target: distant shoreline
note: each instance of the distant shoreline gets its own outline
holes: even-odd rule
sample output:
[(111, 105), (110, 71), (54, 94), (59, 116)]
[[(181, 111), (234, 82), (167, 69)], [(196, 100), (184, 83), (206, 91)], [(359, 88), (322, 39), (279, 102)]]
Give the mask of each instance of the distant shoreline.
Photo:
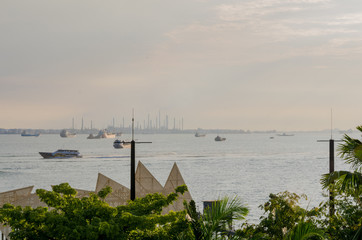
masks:
[[(195, 134), (196, 132), (204, 134), (240, 134), (263, 133), (268, 133), (272, 134), (279, 133), (286, 133), (309, 132), (330, 132), (330, 129), (323, 130), (309, 131), (289, 131), (267, 130), (261, 130), (223, 129), (200, 129), (202, 128), (194, 129), (145, 129), (135, 128), (135, 134)], [(42, 134), (59, 134), (64, 129), (26, 129), (22, 128), (8, 129), (0, 128), (0, 134), (4, 134), (13, 135), (20, 134), (24, 131), (34, 133), (36, 132)], [(101, 129), (75, 129), (69, 128), (68, 131), (73, 132), (77, 134), (94, 134), (98, 133)], [(108, 132), (127, 134), (131, 134), (131, 128), (119, 128), (107, 127)], [(346, 130), (334, 129), (333, 132), (338, 133), (352, 133), (353, 131), (352, 129)]]

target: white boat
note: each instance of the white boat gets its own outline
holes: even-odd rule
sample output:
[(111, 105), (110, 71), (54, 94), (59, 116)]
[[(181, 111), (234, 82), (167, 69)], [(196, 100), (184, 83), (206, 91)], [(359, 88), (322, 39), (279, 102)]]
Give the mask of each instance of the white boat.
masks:
[(121, 141), (117, 139), (118, 140), (115, 140), (113, 144), (114, 148), (118, 148), (116, 149), (123, 148), (128, 148), (132, 145), (131, 144), (130, 142)]
[(294, 136), (294, 134), (291, 134), (284, 133), (280, 134), (276, 134), (279, 136)]
[(196, 132), (195, 135), (195, 137), (205, 137), (206, 135), (207, 134), (203, 134)]
[(223, 138), (219, 136), (218, 135), (215, 139), (215, 141), (225, 141), (226, 139), (227, 138)]
[(64, 138), (73, 137), (77, 136), (76, 135), (76, 133), (72, 133), (68, 131), (65, 129), (64, 129), (60, 132), (60, 136)]
[(116, 134), (114, 133), (109, 133), (107, 130), (103, 129), (105, 130), (100, 130), (96, 136), (95, 136), (92, 134), (91, 134), (86, 138), (89, 139), (95, 139), (110, 138), (115, 138)]
[(114, 133), (110, 133), (106, 130), (103, 130), (101, 137), (102, 138), (115, 138), (116, 134)]
[(41, 134), (39, 133), (28, 133), (24, 130), (23, 132), (22, 130), (21, 136), (25, 137), (32, 136), (37, 137)]
[(52, 158), (82, 158), (78, 150), (74, 150), (58, 149), (57, 151), (53, 152), (39, 152), (39, 153), (42, 157), (47, 159)]

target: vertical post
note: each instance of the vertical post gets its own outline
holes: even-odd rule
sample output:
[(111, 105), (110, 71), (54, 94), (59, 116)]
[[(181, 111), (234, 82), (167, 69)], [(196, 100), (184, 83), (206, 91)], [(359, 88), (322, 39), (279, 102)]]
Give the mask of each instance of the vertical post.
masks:
[[(131, 149), (131, 185), (130, 194), (130, 198), (132, 201), (135, 200), (136, 196), (135, 177), (135, 145), (136, 143), (134, 139), (134, 111), (133, 109), (132, 124), (132, 132)], [(136, 142), (139, 143), (152, 143), (150, 142)]]
[(135, 142), (133, 139), (131, 142), (131, 194), (130, 198), (132, 201), (135, 200)]
[[(330, 174), (334, 172), (334, 141), (335, 140), (331, 139), (329, 141), (329, 147), (330, 151), (329, 155), (330, 159), (329, 160), (329, 172)], [(329, 194), (330, 205), (329, 210), (330, 216), (333, 216), (334, 214), (334, 195), (332, 191), (330, 189)]]
[(130, 198), (132, 201), (135, 200), (135, 149), (134, 132), (134, 111), (133, 109), (132, 118), (132, 133), (131, 150), (131, 183)]
[(335, 172), (334, 171), (334, 140), (332, 139), (329, 140), (330, 144), (330, 154), (329, 169), (329, 173)]

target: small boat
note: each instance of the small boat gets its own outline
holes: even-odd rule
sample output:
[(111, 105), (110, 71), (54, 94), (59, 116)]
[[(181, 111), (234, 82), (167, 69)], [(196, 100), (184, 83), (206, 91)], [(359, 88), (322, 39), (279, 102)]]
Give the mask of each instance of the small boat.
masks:
[(37, 137), (41, 134), (39, 133), (27, 133), (26, 131), (22, 131), (21, 136), (25, 137), (34, 136), (32, 137)]
[(106, 130), (104, 130), (101, 136), (101, 138), (115, 138), (116, 134), (115, 133), (111, 133)]
[(128, 148), (132, 145), (131, 144), (130, 142), (121, 141), (117, 139), (118, 140), (115, 140), (113, 144), (114, 148), (118, 149), (121, 148)]
[(283, 134), (278, 134), (278, 136), (294, 136), (294, 134), (293, 134), (281, 133)]
[(89, 139), (95, 139), (96, 137), (92, 134), (88, 134), (90, 135), (86, 138)]
[(78, 150), (72, 150), (60, 149), (54, 152), (39, 152), (39, 153), (42, 157), (47, 159), (54, 158), (82, 158), (82, 154), (81, 156)]
[(205, 137), (206, 135), (207, 134), (203, 134), (196, 132), (195, 135), (195, 137)]
[(86, 138), (89, 139), (94, 139), (109, 138), (115, 138), (116, 134), (114, 133), (109, 133), (107, 130), (103, 129), (105, 130), (100, 130), (98, 134), (95, 136), (92, 134), (91, 134)]
[(64, 129), (60, 132), (60, 136), (64, 138), (73, 137), (77, 136), (76, 135), (76, 133), (72, 133), (68, 131), (65, 129)]
[(218, 135), (215, 139), (215, 141), (225, 141), (226, 139), (227, 138), (223, 138), (219, 136)]

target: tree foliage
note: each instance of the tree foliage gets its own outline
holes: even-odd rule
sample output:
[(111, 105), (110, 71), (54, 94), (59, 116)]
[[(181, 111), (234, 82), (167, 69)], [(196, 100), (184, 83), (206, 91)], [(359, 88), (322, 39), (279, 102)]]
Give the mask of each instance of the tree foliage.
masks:
[(244, 205), (238, 197), (231, 198), (225, 197), (212, 203), (211, 207), (207, 207), (202, 215), (196, 211), (194, 200), (189, 203), (185, 205), (189, 216), (191, 218), (190, 220), (195, 239), (200, 240), (223, 239), (228, 239), (232, 238), (232, 226), (234, 220), (243, 220), (248, 213), (248, 209)]
[(317, 220), (319, 226), (324, 229), (326, 237), (328, 235), (328, 239), (345, 240), (351, 240), (356, 234), (358, 230), (361, 226), (362, 216), (362, 210), (358, 204), (352, 198), (341, 195), (336, 195), (333, 202), (335, 211), (331, 217), (329, 214), (329, 202), (322, 204), (319, 211), (320, 215)]
[[(249, 210), (243, 205), (238, 197), (232, 198), (225, 197), (213, 203), (211, 208), (206, 208), (202, 214), (197, 211), (195, 202), (185, 203), (185, 210), (161, 215), (162, 209), (169, 205), (176, 200), (179, 194), (183, 194), (188, 189), (184, 185), (176, 188), (175, 192), (166, 196), (156, 193), (130, 201), (125, 205), (111, 208), (104, 200), (113, 189), (106, 187), (96, 194), (92, 194), (88, 197), (78, 198), (77, 192), (66, 183), (54, 186), (50, 192), (39, 188), (36, 192), (40, 198), (49, 207), (40, 207), (33, 209), (29, 207), (21, 207), (5, 204), (0, 210), (0, 223), (11, 226), (12, 230), (10, 235), (11, 239), (137, 239), (187, 239), (205, 240), (218, 239), (279, 240), (317, 240), (321, 239), (342, 240), (353, 240), (362, 239), (362, 141), (344, 135), (343, 144), (338, 145), (339, 154), (347, 164), (351, 165), (353, 171), (337, 171), (322, 176), (321, 181), (322, 187), (331, 191), (334, 197), (333, 201), (322, 202), (318, 207), (308, 210), (300, 207), (299, 200), (306, 199), (305, 195), (299, 195), (285, 191), (277, 194), (270, 194), (267, 202), (259, 207), (264, 211), (264, 215), (260, 217), (260, 222), (256, 224), (243, 223), (240, 229), (233, 231), (233, 221), (244, 219)], [(334, 207), (334, 215), (330, 216), (329, 208), (332, 202)], [(362, 125), (356, 128), (362, 133)]]
[(102, 190), (97, 194), (90, 194), (90, 197), (76, 198), (77, 192), (66, 183), (51, 187), (53, 191), (47, 191), (39, 188), (36, 192), (42, 201), (46, 203), (48, 207), (41, 207), (35, 208), (14, 206), (10, 204), (5, 204), (0, 210), (0, 222), (6, 224), (12, 228), (10, 235), (10, 239), (177, 239), (181, 236), (187, 236), (194, 237), (186, 219), (186, 211), (172, 212), (161, 216), (162, 208), (167, 206), (177, 199), (178, 193), (184, 193), (188, 188), (184, 185), (176, 188), (175, 192), (166, 196), (157, 193), (148, 195), (143, 198), (139, 198), (124, 205), (116, 207), (110, 207), (103, 199), (111, 192), (111, 188), (107, 187)]
[[(338, 149), (339, 155), (345, 162), (351, 166), (352, 171), (336, 171), (332, 173), (323, 175), (321, 181), (322, 187), (332, 192), (334, 196), (333, 204), (334, 204), (336, 210), (334, 215), (327, 218), (328, 222), (323, 225), (326, 229), (331, 239), (358, 239), (358, 238), (362, 239), (361, 235), (362, 229), (362, 203), (361, 199), (362, 193), (362, 142), (345, 134), (343, 138), (343, 143), (339, 145)], [(358, 126), (356, 130), (362, 132), (362, 126)]]
[(289, 230), (283, 238), (283, 240), (304, 240), (311, 239), (315, 240), (319, 239), (321, 240), (326, 239), (324, 231), (316, 226), (313, 222), (309, 221), (304, 221), (304, 219), (302, 219), (291, 229)]
[(280, 240), (287, 237), (287, 232), (291, 236), (295, 237), (296, 234), (300, 234), (302, 230), (309, 234), (317, 232), (316, 224), (314, 219), (318, 214), (318, 209), (313, 209), (309, 211), (303, 208), (298, 205), (300, 199), (302, 198), (306, 199), (305, 195), (300, 196), (296, 194), (287, 191), (276, 194), (269, 194), (269, 200), (264, 205), (260, 205), (260, 209), (264, 210), (264, 214), (260, 219), (260, 224), (250, 224), (246, 223), (242, 225), (242, 229), (237, 232), (238, 235), (247, 239), (261, 239)]
[[(340, 158), (343, 158), (346, 163), (351, 165), (352, 171), (336, 171), (332, 173), (328, 174), (324, 174), (321, 181), (323, 188), (328, 189), (332, 191), (337, 191), (338, 193), (353, 197), (357, 203), (358, 203), (362, 206), (361, 196), (362, 192), (362, 176), (361, 172), (362, 168), (362, 143), (360, 140), (352, 138), (345, 134), (343, 138), (343, 143), (339, 145), (338, 149)], [(358, 126), (357, 129), (362, 133), (362, 126)]]

